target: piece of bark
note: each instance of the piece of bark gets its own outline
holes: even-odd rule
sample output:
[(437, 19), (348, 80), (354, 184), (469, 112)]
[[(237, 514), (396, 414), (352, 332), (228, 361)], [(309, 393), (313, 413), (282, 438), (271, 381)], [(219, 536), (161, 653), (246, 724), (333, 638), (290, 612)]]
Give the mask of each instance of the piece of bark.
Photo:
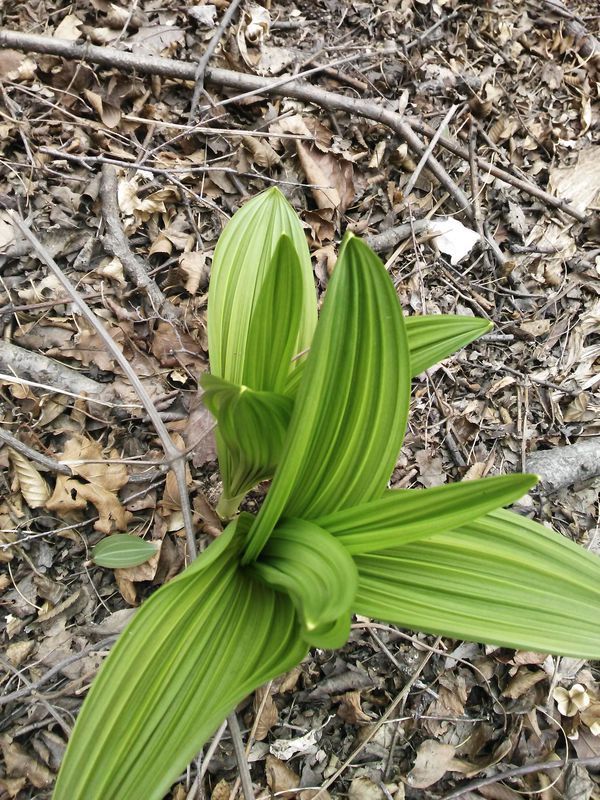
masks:
[(537, 451), (529, 455), (526, 466), (528, 472), (536, 474), (540, 476), (542, 486), (547, 490), (552, 492), (584, 481), (590, 480), (600, 475), (600, 437), (578, 441), (573, 445), (553, 448), (549, 450)]
[(99, 383), (60, 363), (41, 354), (30, 351), (0, 339), (0, 372), (20, 378), (53, 387), (60, 391), (86, 396), (93, 400), (101, 400), (105, 402), (113, 402), (115, 398), (111, 388), (107, 385)]

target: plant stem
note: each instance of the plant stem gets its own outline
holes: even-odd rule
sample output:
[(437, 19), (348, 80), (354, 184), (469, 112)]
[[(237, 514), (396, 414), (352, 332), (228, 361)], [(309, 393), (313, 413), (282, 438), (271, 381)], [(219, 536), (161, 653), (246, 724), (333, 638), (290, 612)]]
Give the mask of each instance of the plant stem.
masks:
[(241, 502), (244, 496), (244, 494), (231, 498), (227, 497), (223, 492), (219, 500), (216, 508), (216, 512), (222, 521), (229, 520), (233, 518), (238, 511)]

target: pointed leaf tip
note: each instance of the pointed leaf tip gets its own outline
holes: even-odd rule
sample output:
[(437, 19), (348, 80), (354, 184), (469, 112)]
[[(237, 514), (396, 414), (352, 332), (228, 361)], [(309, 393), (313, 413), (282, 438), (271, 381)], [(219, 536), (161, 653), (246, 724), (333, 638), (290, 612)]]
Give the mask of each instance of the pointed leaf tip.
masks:
[(284, 451), (270, 490), (252, 529), (244, 562), (255, 560), (281, 515), (307, 519), (373, 499), (383, 492), (393, 468), (402, 442), (408, 410), (410, 387), (410, 370), (408, 346), (400, 305), (390, 278), (378, 257), (357, 237), (346, 237), (324, 300), (322, 312), (295, 402)]

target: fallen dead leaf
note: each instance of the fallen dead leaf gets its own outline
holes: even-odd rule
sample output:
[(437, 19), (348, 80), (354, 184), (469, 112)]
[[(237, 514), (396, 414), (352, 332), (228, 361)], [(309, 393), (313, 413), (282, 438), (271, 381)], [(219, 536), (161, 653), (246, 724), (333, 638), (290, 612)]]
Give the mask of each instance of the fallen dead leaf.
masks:
[(49, 498), (50, 494), (49, 488), (39, 472), (27, 458), (15, 450), (9, 448), (10, 459), (14, 467), (20, 490), (28, 506), (33, 509), (43, 507)]
[(349, 800), (385, 800), (386, 796), (381, 787), (368, 777), (363, 775), (357, 777), (352, 780), (349, 790), (348, 795)]
[(308, 145), (301, 141), (297, 141), (296, 146), (299, 159), (302, 168), (308, 182), (316, 186), (310, 190), (319, 209), (324, 210), (334, 210), (342, 214), (354, 199), (353, 166), (351, 162), (329, 152), (324, 152), (314, 145)]
[(278, 719), (278, 711), (268, 686), (263, 686), (255, 691), (253, 701), (253, 707), (255, 715), (260, 712), (260, 716), (255, 723), (255, 739), (262, 742), (267, 736), (272, 727), (276, 726)]
[(414, 766), (407, 776), (407, 782), (411, 787), (419, 789), (426, 788), (440, 780), (451, 767), (454, 758), (455, 748), (448, 744), (443, 744), (435, 740), (430, 739), (423, 742), (418, 749)]
[(300, 779), (296, 772), (281, 760), (270, 754), (266, 756), (265, 767), (265, 772), (268, 786), (271, 791), (272, 795), (284, 798), (290, 798), (295, 797), (300, 784)]

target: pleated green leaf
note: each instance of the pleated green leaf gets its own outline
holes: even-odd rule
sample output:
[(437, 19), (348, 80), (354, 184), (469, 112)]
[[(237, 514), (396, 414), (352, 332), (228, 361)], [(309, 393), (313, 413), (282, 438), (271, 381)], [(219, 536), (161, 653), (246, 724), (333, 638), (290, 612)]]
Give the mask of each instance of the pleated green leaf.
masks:
[[(419, 315), (404, 318), (410, 356), (410, 367), (411, 377), (415, 377), (422, 372), (491, 330), (492, 324), (486, 320), (475, 317), (443, 315)], [(296, 394), (303, 375), (305, 362), (288, 375), (284, 393), (293, 398)]]
[(300, 262), (292, 241), (289, 236), (282, 234), (272, 258), (252, 313), (248, 334), (242, 383), (254, 389), (280, 392), (284, 390), (288, 375), (293, 369), (302, 311), (302, 275)]
[(491, 330), (493, 326), (488, 320), (475, 317), (444, 315), (418, 315), (405, 318), (405, 322), (410, 351), (411, 367), (411, 373), (413, 377), (427, 369)]
[(93, 684), (80, 713), (58, 777), (53, 800), (159, 800), (229, 712), (253, 689), (299, 663), (307, 649), (301, 640), (294, 607), (287, 597), (280, 595), (239, 568), (240, 537), (236, 535), (236, 525), (247, 526), (247, 516), (240, 517), (183, 574), (160, 589), (140, 608), (117, 642)]
[(310, 522), (291, 518), (279, 524), (269, 539), (258, 560), (250, 566), (251, 572), (272, 588), (283, 592), (292, 599), (303, 627), (303, 637), (311, 646), (331, 648), (341, 647), (347, 640), (350, 628), (350, 609), (356, 591), (357, 573), (353, 560), (341, 543), (327, 532)]
[[(284, 288), (282, 304), (274, 303), (269, 311), (276, 316), (270, 323), (263, 319), (259, 326), (263, 330), (274, 327), (282, 312), (289, 311), (294, 315), (299, 308), (299, 324), (293, 351), (298, 354), (310, 345), (317, 319), (316, 295), (310, 257), (301, 223), (292, 208), (277, 188), (271, 188), (249, 201), (234, 215), (220, 236), (213, 258), (209, 291), (208, 318), (208, 338), (211, 373), (235, 384), (247, 385), (248, 371), (262, 375), (262, 366), (248, 366), (247, 358), (254, 346), (247, 347), (251, 329), (259, 324), (253, 321), (257, 305), (268, 311), (265, 296), (261, 294), (273, 257), (283, 234), (291, 239), (300, 269), (300, 293), (296, 286), (279, 280), (278, 276), (272, 276), (271, 290), (282, 283)], [(259, 385), (250, 388), (262, 389), (274, 387)], [(289, 369), (295, 369), (296, 360)], [(292, 299), (291, 291), (297, 293)]]
[(408, 628), (456, 638), (590, 659), (600, 659), (600, 559), (556, 533), (532, 521), (501, 509), (468, 524), (395, 549), (354, 557), (359, 573), (359, 586), (353, 609), (358, 613), (389, 621)]
[(251, 531), (244, 562), (255, 559), (265, 544), (280, 516), (310, 519), (378, 497), (384, 490), (398, 455), (405, 429), (410, 393), (410, 371), (408, 347), (400, 306), (389, 276), (379, 258), (359, 239), (349, 235), (344, 241), (334, 273), (326, 294), (321, 315), (296, 399), (282, 458), (266, 500)]
[(224, 504), (226, 498), (232, 499), (234, 508), (248, 490), (261, 481), (272, 477), (280, 458), (292, 411), (293, 401), (289, 398), (272, 392), (258, 391), (235, 385), (211, 375), (204, 375), (200, 381), (204, 390), (203, 401), (218, 422), (216, 436), (219, 453), (221, 474), (224, 486)]
[(150, 559), (157, 551), (154, 543), (143, 540), (137, 536), (126, 534), (114, 534), (102, 540), (92, 548), (92, 559), (97, 565), (112, 568), (123, 568), (137, 566)]
[(368, 553), (398, 546), (466, 523), (488, 512), (515, 501), (536, 484), (537, 476), (522, 474), (516, 474), (450, 484), (426, 489), (403, 489), (386, 491), (380, 499), (329, 514), (315, 520), (315, 524), (328, 531), (352, 554)]

